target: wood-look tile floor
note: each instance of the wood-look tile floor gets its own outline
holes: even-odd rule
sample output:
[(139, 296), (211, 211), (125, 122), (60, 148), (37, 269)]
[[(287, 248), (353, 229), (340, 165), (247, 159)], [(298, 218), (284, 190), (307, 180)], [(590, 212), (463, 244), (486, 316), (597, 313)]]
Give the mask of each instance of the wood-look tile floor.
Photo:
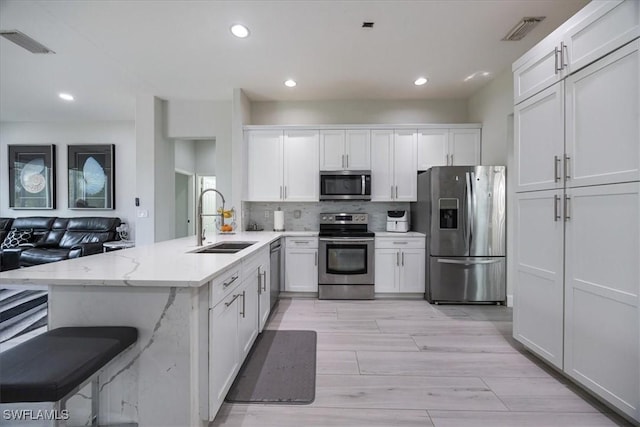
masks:
[(464, 427), (469, 426), (529, 426), (542, 427), (625, 426), (629, 424), (529, 354), (511, 336), (512, 309), (500, 306), (458, 305), (431, 305), (423, 300), (323, 301), (312, 299), (281, 299), (267, 326), (271, 329), (296, 330), (314, 330), (318, 332), (316, 400), (310, 405), (224, 404), (211, 426), (239, 427), (404, 426)]

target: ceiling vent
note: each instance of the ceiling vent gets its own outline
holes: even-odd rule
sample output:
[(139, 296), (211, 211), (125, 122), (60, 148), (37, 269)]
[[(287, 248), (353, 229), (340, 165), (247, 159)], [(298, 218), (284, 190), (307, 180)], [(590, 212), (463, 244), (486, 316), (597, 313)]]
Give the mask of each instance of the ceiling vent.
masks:
[(362, 23), (362, 28), (373, 28), (374, 26), (374, 22), (366, 21)]
[(56, 53), (45, 46), (30, 37), (19, 31), (15, 30), (0, 30), (0, 36), (1, 36), (18, 45), (34, 54), (43, 54)]
[(538, 17), (524, 17), (520, 22), (516, 24), (502, 40), (505, 41), (518, 41), (523, 38), (545, 18), (543, 15)]

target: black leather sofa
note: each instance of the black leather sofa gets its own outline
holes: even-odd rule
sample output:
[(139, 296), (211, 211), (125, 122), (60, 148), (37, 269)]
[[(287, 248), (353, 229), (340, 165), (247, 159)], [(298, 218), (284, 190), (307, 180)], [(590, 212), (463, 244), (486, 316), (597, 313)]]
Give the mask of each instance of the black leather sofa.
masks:
[[(104, 250), (102, 243), (118, 239), (117, 227), (122, 223), (118, 217), (84, 217), (68, 218), (46, 217), (21, 217), (13, 220), (10, 226), (10, 230), (32, 230), (31, 242), (16, 248), (4, 249), (0, 255), (2, 259), (1, 269), (6, 270), (19, 267), (25, 267), (100, 253)], [(18, 265), (16, 265), (16, 255), (18, 259)]]

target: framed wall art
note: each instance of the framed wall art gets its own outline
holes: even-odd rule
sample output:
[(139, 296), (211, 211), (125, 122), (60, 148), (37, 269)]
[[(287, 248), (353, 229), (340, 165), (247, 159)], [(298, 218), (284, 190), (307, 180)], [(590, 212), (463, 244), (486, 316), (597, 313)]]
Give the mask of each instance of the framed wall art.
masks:
[(56, 186), (55, 181), (55, 145), (8, 145), (9, 185), (9, 207), (13, 209), (55, 209)]
[(73, 209), (115, 209), (115, 145), (68, 145), (68, 208)]

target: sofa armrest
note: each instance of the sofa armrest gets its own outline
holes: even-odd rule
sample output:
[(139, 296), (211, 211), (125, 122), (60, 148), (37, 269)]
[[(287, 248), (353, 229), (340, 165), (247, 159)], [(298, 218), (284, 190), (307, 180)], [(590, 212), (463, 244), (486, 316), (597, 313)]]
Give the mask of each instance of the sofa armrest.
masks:
[(6, 249), (0, 250), (0, 271), (5, 271), (20, 268), (20, 263), (19, 265), (21, 250), (18, 248), (10, 248)]
[(70, 249), (70, 258), (76, 258), (74, 257), (84, 256), (102, 253), (103, 251), (103, 244), (100, 242), (94, 242), (90, 243), (84, 243), (73, 245)]

